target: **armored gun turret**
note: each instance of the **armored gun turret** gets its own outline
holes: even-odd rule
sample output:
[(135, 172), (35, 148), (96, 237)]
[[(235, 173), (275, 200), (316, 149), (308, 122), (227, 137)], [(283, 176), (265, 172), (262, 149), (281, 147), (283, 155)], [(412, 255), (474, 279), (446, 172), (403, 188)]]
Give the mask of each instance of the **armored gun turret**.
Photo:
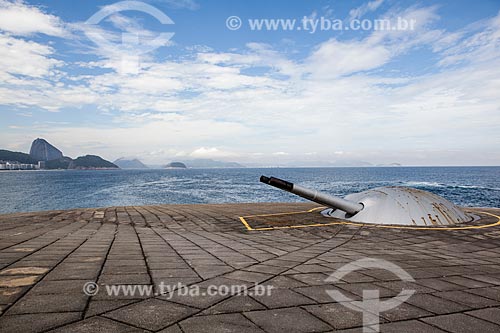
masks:
[(429, 226), (452, 225), (471, 221), (473, 218), (451, 202), (435, 194), (413, 188), (392, 186), (375, 188), (358, 193), (350, 194), (343, 198), (338, 197), (300, 186), (278, 178), (261, 176), (260, 181), (267, 184), (284, 190), (320, 204), (327, 207), (321, 212), (324, 216), (333, 217), (358, 222), (379, 224), (400, 225)]

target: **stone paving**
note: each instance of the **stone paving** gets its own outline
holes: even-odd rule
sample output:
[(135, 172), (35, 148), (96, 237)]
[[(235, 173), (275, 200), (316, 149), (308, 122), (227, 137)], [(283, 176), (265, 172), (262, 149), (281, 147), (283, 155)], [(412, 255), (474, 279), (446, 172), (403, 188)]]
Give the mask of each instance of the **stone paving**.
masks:
[[(0, 332), (293, 332), (362, 332), (362, 314), (332, 299), (325, 291), (338, 290), (353, 301), (362, 300), (363, 290), (378, 290), (383, 299), (392, 298), (404, 289), (416, 290), (415, 294), (405, 303), (380, 315), (380, 330), (384, 332), (500, 332), (500, 226), (459, 230), (424, 230), (380, 228), (367, 225), (327, 224), (335, 220), (323, 217), (316, 211), (295, 214), (245, 218), (250, 227), (265, 230), (249, 230), (238, 217), (285, 212), (306, 211), (316, 206), (305, 203), (270, 204), (176, 205), (121, 207), (0, 215)], [(362, 269), (349, 273), (336, 283), (326, 281), (328, 276), (348, 263), (366, 257), (384, 259), (400, 266), (414, 278), (415, 282), (402, 282), (396, 275), (381, 269)], [(105, 288), (110, 285), (151, 286), (150, 293), (108, 295)], [(210, 286), (248, 286), (248, 294), (208, 294)], [(494, 216), (478, 213), (482, 218), (466, 225), (482, 226), (499, 221)], [(82, 289), (89, 282), (95, 282), (100, 289), (94, 296), (87, 296)], [(199, 295), (182, 295), (179, 283), (200, 291)], [(272, 287), (270, 296), (257, 293), (255, 283)], [(169, 293), (159, 293), (161, 284), (170, 286)], [(499, 216), (500, 209), (483, 210)]]

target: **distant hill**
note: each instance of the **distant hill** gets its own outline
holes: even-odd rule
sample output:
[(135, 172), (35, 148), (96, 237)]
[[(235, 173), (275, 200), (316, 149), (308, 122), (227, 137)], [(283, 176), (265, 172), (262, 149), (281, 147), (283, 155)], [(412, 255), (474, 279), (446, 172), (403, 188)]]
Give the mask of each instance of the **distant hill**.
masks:
[(73, 160), (69, 157), (63, 156), (63, 157), (58, 159), (47, 161), (45, 163), (45, 169), (49, 169), (53, 170), (58, 169), (68, 169), (69, 166), (72, 161)]
[(391, 163), (389, 164), (381, 164), (375, 165), (378, 167), (400, 167), (403, 165), (399, 163)]
[(84, 156), (81, 156), (71, 161), (67, 169), (115, 169), (119, 168), (118, 166), (109, 161), (105, 160), (98, 156), (94, 155), (88, 155)]
[(48, 161), (60, 159), (64, 157), (61, 151), (46, 141), (45, 139), (38, 138), (33, 141), (29, 154), (34, 160), (39, 161)]
[(244, 166), (238, 163), (234, 162), (230, 162), (218, 161), (210, 159), (195, 159), (191, 160), (187, 160), (182, 162), (188, 167), (191, 168), (243, 168)]
[(119, 158), (113, 162), (114, 164), (123, 169), (147, 169), (148, 167), (140, 161), (141, 160), (135, 159)]
[(186, 169), (187, 167), (184, 163), (180, 162), (172, 162), (168, 164), (164, 167), (167, 168), (179, 168)]
[(33, 159), (31, 156), (25, 153), (19, 152), (15, 152), (7, 150), (0, 150), (0, 160), (5, 161), (16, 161), (25, 164), (37, 164), (38, 160)]

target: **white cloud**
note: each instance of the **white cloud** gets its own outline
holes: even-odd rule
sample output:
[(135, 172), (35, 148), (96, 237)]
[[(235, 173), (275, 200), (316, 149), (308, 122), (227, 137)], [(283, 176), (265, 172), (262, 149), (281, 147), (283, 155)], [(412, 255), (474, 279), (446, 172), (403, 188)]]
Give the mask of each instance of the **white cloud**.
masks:
[(153, 0), (156, 2), (166, 3), (166, 4), (175, 9), (183, 9), (196, 10), (200, 8), (200, 6), (196, 1), (192, 0)]
[(218, 148), (214, 147), (200, 147), (189, 154), (189, 156), (196, 158), (215, 158), (232, 157), (236, 156), (236, 154), (228, 151), (222, 150)]
[[(0, 71), (6, 77), (5, 73), (17, 75), (24, 75), (37, 78), (49, 75), (53, 68), (61, 62), (50, 57), (55, 53), (53, 48), (49, 46), (31, 41), (26, 41), (22, 39), (18, 39), (0, 33)], [(15, 78), (11, 77), (12, 83), (16, 83)]]
[(368, 70), (379, 67), (388, 62), (391, 57), (391, 53), (384, 45), (371, 44), (368, 42), (340, 42), (334, 39), (332, 39), (319, 46), (307, 60), (307, 69), (316, 77), (329, 79), (334, 78), (340, 75), (356, 72)]
[(378, 9), (383, 2), (385, 0), (372, 0), (374, 1), (369, 1), (359, 7), (350, 10), (349, 14), (349, 18), (350, 20), (357, 19), (361, 18), (361, 17), (370, 12), (372, 12)]
[(44, 13), (38, 8), (34, 6), (30, 6), (21, 1), (14, 1), (0, 0), (0, 31), (8, 32), (13, 35), (28, 36), (33, 34), (40, 33), (48, 35), (61, 37), (67, 35), (67, 32), (65, 31), (63, 22), (56, 16)]

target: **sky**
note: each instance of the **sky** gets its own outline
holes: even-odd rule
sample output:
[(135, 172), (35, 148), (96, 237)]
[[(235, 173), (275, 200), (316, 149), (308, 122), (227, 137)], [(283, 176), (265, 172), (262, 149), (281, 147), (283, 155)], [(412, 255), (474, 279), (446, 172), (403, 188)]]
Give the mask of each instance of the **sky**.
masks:
[[(93, 153), (110, 160), (122, 157), (137, 157), (149, 165), (198, 158), (234, 161), (251, 166), (316, 166), (400, 163), (404, 165), (500, 165), (500, 4), (499, 0), (469, 1), (406, 1), (384, 0), (360, 1), (249, 1), (153, 0), (138, 2), (52, 0), (48, 1), (0, 0), (0, 148), (27, 152), (34, 138), (43, 137), (71, 157)], [(293, 22), (294, 27), (256, 25), (264, 19)], [(392, 29), (374, 29), (377, 19), (392, 24)], [(352, 23), (366, 22), (366, 29), (354, 29)], [(334, 23), (342, 28), (328, 29)]]

